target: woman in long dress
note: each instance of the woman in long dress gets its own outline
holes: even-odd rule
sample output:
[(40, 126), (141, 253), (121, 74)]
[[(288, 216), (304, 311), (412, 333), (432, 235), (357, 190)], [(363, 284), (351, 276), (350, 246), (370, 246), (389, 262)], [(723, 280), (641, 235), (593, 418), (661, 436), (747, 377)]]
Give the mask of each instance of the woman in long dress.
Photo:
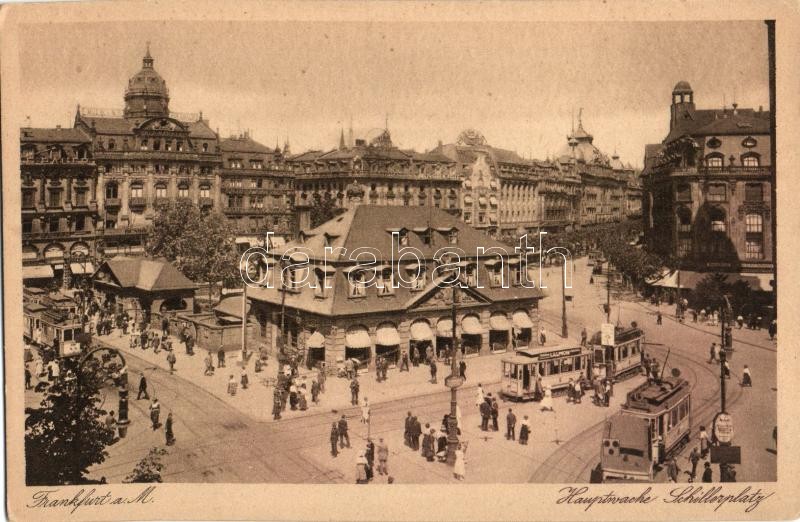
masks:
[(541, 403), (541, 410), (546, 411), (554, 411), (553, 407), (552, 394), (551, 390), (549, 386), (544, 386), (544, 392), (543, 397)]
[(481, 384), (479, 382), (478, 387), (476, 393), (476, 398), (475, 403), (476, 407), (480, 407), (480, 406), (484, 401), (485, 400), (484, 396), (484, 392)]
[(464, 480), (465, 476), (465, 450), (466, 452), (465, 443), (460, 443), (455, 452), (454, 477), (458, 480)]

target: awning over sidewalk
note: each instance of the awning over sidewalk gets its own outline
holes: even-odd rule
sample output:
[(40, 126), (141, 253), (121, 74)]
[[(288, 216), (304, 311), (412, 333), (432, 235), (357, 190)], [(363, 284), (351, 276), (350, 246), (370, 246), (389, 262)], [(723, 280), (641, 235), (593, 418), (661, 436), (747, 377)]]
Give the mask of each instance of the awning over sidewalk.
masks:
[(314, 349), (320, 348), (324, 348), (325, 344), (325, 338), (319, 331), (315, 331), (306, 341), (306, 347)]
[(483, 333), (483, 329), (481, 324), (479, 318), (475, 316), (467, 316), (462, 319), (461, 325), (462, 327), (462, 333), (470, 335), (479, 335)]
[(52, 278), (54, 274), (52, 267), (49, 265), (38, 265), (34, 266), (23, 266), (22, 271), (23, 279)]
[(85, 263), (70, 263), (70, 269), (73, 274), (81, 275), (90, 274), (94, 274), (94, 266), (90, 261)]
[(519, 310), (514, 312), (512, 318), (513, 324), (515, 328), (533, 328), (533, 324), (527, 312)]
[(498, 331), (506, 331), (511, 329), (511, 325), (505, 315), (497, 314), (490, 317), (490, 329)]
[(433, 333), (428, 323), (423, 321), (419, 321), (411, 324), (410, 331), (411, 339), (415, 341), (427, 341), (433, 339)]
[(368, 331), (364, 328), (353, 328), (346, 333), (346, 346), (350, 348), (367, 348), (371, 347), (371, 340)]
[[(694, 289), (698, 283), (713, 272), (704, 273), (685, 270), (677, 271), (669, 271), (665, 269), (659, 276), (646, 280), (646, 283), (654, 287), (673, 288), (678, 288), (678, 282), (680, 282), (681, 289)], [(771, 283), (773, 279), (772, 274), (756, 273), (722, 273), (726, 278), (726, 282), (730, 284), (740, 280), (746, 282), (752, 290), (768, 292), (772, 291), (772, 287)], [(678, 280), (680, 272), (680, 281)]]
[(376, 344), (383, 346), (400, 346), (400, 338), (397, 329), (391, 325), (382, 325), (377, 328), (376, 335)]
[(450, 319), (442, 319), (437, 322), (436, 328), (438, 337), (451, 338), (452, 336), (453, 324)]

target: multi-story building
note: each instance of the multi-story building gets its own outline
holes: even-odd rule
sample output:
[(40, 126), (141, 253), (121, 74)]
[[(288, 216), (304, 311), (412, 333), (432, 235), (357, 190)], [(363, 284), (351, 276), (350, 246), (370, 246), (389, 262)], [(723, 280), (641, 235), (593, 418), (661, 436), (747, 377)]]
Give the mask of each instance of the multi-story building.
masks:
[(598, 224), (623, 221), (628, 215), (629, 184), (636, 176), (634, 169), (630, 166), (622, 163), (616, 153), (610, 158), (593, 144), (594, 137), (585, 130), (579, 115), (578, 126), (567, 138), (567, 144), (560, 154), (558, 162), (564, 174), (570, 175), (573, 181), (576, 177), (580, 188), (571, 193), (573, 206), (563, 203), (572, 212), (568, 214), (572, 224), (582, 227)]
[(23, 280), (28, 284), (51, 284), (54, 278), (59, 285), (69, 285), (74, 277), (90, 274), (94, 270), (90, 260), (94, 254), (94, 240), (99, 223), (97, 199), (97, 171), (89, 136), (78, 129), (56, 127), (51, 129), (21, 128), (21, 193)]
[(253, 246), (263, 246), (265, 233), (269, 231), (274, 233), (274, 238), (287, 239), (294, 236), (295, 228), (293, 206), (294, 192), (292, 174), (283, 161), (283, 154), (281, 150), (267, 147), (253, 140), (248, 131), (240, 135), (221, 140), (220, 147), (222, 155), (221, 182), (221, 208), (227, 219), (235, 225), (237, 232), (236, 242), (244, 249)]
[(556, 167), (550, 163), (525, 159), (512, 151), (490, 146), (484, 136), (476, 130), (468, 129), (460, 134), (455, 143), (438, 146), (434, 151), (443, 154), (457, 162), (462, 175), (461, 197), (462, 217), (464, 222), (494, 237), (504, 237), (532, 231), (540, 225), (540, 201), (537, 190), (541, 190), (541, 182), (558, 173)]
[(295, 206), (298, 211), (298, 225), (301, 230), (310, 228), (310, 207), (324, 199), (331, 199), (338, 208), (348, 209), (362, 202), (373, 205), (427, 207), (440, 208), (456, 215), (460, 213), (459, 192), (461, 185), (461, 177), (455, 161), (437, 152), (422, 153), (411, 150), (401, 150), (392, 143), (390, 132), (386, 129), (369, 142), (363, 139), (356, 139), (352, 146), (346, 145), (343, 134), (339, 148), (327, 152), (310, 151), (291, 157), (287, 161), (291, 166), (295, 182)]
[(688, 272), (681, 283), (689, 288), (694, 280), (690, 273), (718, 272), (738, 274), (758, 290), (769, 291), (774, 260), (771, 222), (774, 218), (774, 203), (771, 196), (774, 171), (770, 158), (771, 134), (770, 113), (761, 109), (743, 109), (734, 104), (731, 108), (713, 109), (696, 109), (692, 88), (683, 80), (673, 88), (670, 112), (670, 131), (661, 144), (647, 145), (645, 152), (645, 169), (642, 173), (644, 228), (647, 246), (651, 251), (680, 260), (681, 267)]
[[(422, 213), (418, 206), (395, 206), (359, 204), (355, 200), (342, 215), (310, 230), (301, 230), (299, 240), (273, 250), (274, 257), (286, 254), (302, 262), (308, 257), (308, 265), (286, 266), (288, 280), (283, 288), (280, 282), (281, 262), (275, 259), (263, 266), (260, 274), (261, 287), (248, 289), (252, 314), (259, 322), (259, 341), (275, 349), (284, 338), (288, 349), (298, 351), (309, 365), (325, 360), (329, 366), (345, 358), (355, 358), (371, 367), (379, 355), (395, 363), (402, 350), (418, 349), (424, 358), (429, 349), (433, 356), (443, 356), (452, 345), (452, 291), (439, 285), (442, 274), (435, 271), (434, 253), (446, 247), (462, 249), (458, 262), (464, 287), (458, 291), (456, 329), (462, 351), (467, 355), (486, 354), (529, 345), (538, 323), (538, 305), (543, 293), (537, 288), (523, 287), (520, 274), (527, 269), (512, 249), (463, 223), (443, 209), (431, 208)], [(356, 250), (367, 248), (376, 255), (377, 265), (367, 268), (352, 260)], [(401, 253), (403, 248), (416, 249), (417, 257), (392, 257), (392, 250)], [(479, 255), (478, 247), (487, 249), (487, 255)], [(293, 253), (298, 247), (304, 254)]]

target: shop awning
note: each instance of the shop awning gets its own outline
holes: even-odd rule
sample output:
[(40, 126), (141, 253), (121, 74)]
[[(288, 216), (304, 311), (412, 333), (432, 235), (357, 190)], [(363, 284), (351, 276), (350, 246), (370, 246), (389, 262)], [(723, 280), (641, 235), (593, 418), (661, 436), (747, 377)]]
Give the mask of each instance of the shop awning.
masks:
[(346, 346), (352, 348), (367, 348), (371, 347), (371, 340), (368, 331), (362, 327), (358, 329), (351, 330), (346, 333)]
[(396, 346), (400, 345), (400, 338), (397, 330), (394, 326), (388, 325), (382, 325), (377, 328), (376, 335), (376, 344), (383, 346)]
[(761, 273), (757, 274), (751, 273), (740, 273), (738, 278), (748, 283), (753, 291), (760, 291), (769, 292), (773, 291), (773, 274), (769, 273), (767, 274)]
[(411, 324), (410, 331), (411, 339), (417, 341), (425, 341), (433, 339), (433, 333), (428, 323), (420, 321)]
[(684, 289), (694, 289), (697, 283), (704, 278), (706, 274), (686, 270), (678, 271), (678, 270), (669, 272), (665, 270), (659, 276), (646, 280), (648, 285), (669, 288), (677, 288), (680, 276), (680, 287)]
[(23, 266), (22, 271), (23, 279), (46, 278), (52, 278), (54, 274), (52, 267), (49, 265), (37, 265), (35, 266)]
[(512, 317), (514, 328), (533, 328), (533, 324), (527, 312), (519, 310), (514, 313)]
[(467, 316), (463, 318), (461, 325), (462, 327), (462, 333), (472, 335), (479, 335), (483, 333), (483, 330), (480, 321), (478, 317), (472, 316)]
[(451, 319), (443, 319), (437, 322), (436, 328), (437, 332), (436, 333), (438, 337), (451, 338), (453, 328)]
[(325, 345), (325, 338), (319, 331), (315, 331), (306, 341), (306, 346), (309, 348), (323, 348)]
[(90, 274), (94, 273), (94, 266), (90, 261), (85, 263), (70, 263), (70, 269), (73, 274), (83, 275), (84, 274)]
[(502, 315), (494, 315), (490, 317), (490, 329), (498, 331), (506, 331), (511, 329), (511, 325), (508, 320), (506, 316)]

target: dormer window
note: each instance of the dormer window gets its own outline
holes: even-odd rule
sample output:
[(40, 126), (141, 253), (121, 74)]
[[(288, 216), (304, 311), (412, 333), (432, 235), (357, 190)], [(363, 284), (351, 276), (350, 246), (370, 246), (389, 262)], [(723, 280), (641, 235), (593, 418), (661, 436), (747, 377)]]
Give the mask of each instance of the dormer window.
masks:
[(353, 270), (348, 274), (349, 286), (349, 297), (362, 297), (366, 296), (365, 273), (361, 270)]
[(332, 279), (335, 271), (333, 268), (325, 266), (326, 267), (318, 267), (314, 269), (315, 277), (315, 286), (314, 293), (315, 297), (323, 298), (328, 297), (332, 289)]
[(426, 282), (426, 271), (424, 265), (418, 265), (417, 263), (413, 263), (404, 267), (409, 273), (411, 281), (411, 290), (416, 291), (423, 290), (425, 286)]
[(184, 150), (183, 142), (179, 140), (177, 141), (176, 142), (176, 151), (181, 152)]
[(203, 143), (202, 146), (202, 151), (205, 153), (209, 152), (208, 151), (208, 143)]
[(240, 159), (230, 159), (229, 164), (229, 168), (234, 169), (241, 169), (242, 167), (242, 163)]
[(391, 267), (381, 267), (376, 271), (377, 279), (377, 285), (378, 295), (390, 295), (394, 293), (393, 282), (393, 273)]
[(448, 243), (452, 245), (453, 245), (457, 244), (458, 240), (458, 230), (456, 229), (452, 229), (448, 234)]
[(477, 286), (478, 280), (478, 276), (477, 265), (473, 262), (469, 262), (465, 268), (465, 274), (464, 278), (467, 285), (471, 287)]

